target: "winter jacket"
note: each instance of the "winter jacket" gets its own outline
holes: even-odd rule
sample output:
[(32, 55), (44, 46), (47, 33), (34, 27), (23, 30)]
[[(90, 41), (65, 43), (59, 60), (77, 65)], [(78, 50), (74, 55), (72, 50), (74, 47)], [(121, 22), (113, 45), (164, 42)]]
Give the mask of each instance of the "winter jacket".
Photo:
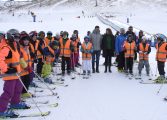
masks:
[[(108, 44), (110, 44), (111, 50), (114, 51), (115, 49), (115, 37), (112, 35), (106, 35), (106, 33), (103, 37), (102, 41), (102, 45), (101, 46), (102, 50), (108, 49), (107, 46), (108, 48)], [(110, 37), (111, 40), (110, 43), (107, 41), (107, 37)]]
[[(114, 56), (115, 46), (115, 39), (114, 35), (105, 35), (107, 34), (103, 35), (102, 43), (101, 47), (103, 51), (103, 56), (104, 58), (107, 51), (107, 50), (111, 50), (110, 51), (111, 56)], [(110, 41), (108, 41), (109, 38)]]
[(93, 50), (101, 50), (102, 36), (100, 33), (100, 31), (98, 31), (94, 30), (92, 34), (91, 33), (90, 38), (92, 42), (93, 46)]
[(121, 34), (116, 37), (115, 46), (115, 50), (117, 54), (118, 54), (123, 51), (123, 46), (126, 39), (126, 35), (123, 35)]

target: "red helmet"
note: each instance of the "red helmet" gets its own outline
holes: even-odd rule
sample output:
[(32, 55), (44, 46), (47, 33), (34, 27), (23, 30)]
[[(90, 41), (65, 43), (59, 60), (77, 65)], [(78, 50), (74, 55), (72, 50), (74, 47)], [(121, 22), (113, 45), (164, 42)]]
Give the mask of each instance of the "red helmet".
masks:
[(31, 37), (36, 36), (39, 34), (35, 31), (31, 31), (29, 34), (29, 37), (33, 38)]

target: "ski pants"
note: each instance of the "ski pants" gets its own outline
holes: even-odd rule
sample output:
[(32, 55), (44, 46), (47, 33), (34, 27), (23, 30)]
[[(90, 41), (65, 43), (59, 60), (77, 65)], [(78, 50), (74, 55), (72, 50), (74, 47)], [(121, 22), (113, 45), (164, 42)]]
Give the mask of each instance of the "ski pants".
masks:
[(71, 67), (70, 63), (71, 61), (70, 57), (64, 57), (63, 55), (62, 60), (61, 68), (63, 72), (64, 70), (65, 72), (65, 66), (67, 63), (67, 71), (68, 71), (72, 70), (69, 68)]
[(22, 86), (21, 82), (17, 79), (13, 80), (9, 80), (4, 82), (3, 92), (1, 96), (0, 97), (0, 112), (5, 112), (7, 109), (9, 103), (13, 104), (17, 104), (20, 103), (21, 99), (20, 98), (23, 86)]
[(41, 75), (44, 62), (43, 64), (42, 59), (43, 58), (39, 58), (38, 60), (37, 67), (37, 72), (40, 76)]
[[(23, 83), (27, 89), (27, 91), (29, 87), (31, 82), (29, 73), (28, 75), (21, 76), (21, 79)], [(27, 92), (23, 86), (22, 93), (27, 93)]]
[(146, 69), (146, 73), (149, 74), (150, 68), (149, 61), (147, 60), (140, 60), (138, 66), (139, 73), (141, 73), (141, 72), (145, 65)]
[(165, 67), (165, 62), (157, 61), (158, 68), (159, 74), (164, 76), (165, 74), (165, 69), (164, 71)]
[(118, 56), (117, 55), (118, 65), (118, 69), (124, 69), (125, 67), (125, 61), (124, 52), (120, 52)]
[(91, 71), (91, 60), (82, 60), (83, 70), (84, 71)]
[(92, 54), (92, 69), (95, 70), (95, 61), (96, 63), (96, 70), (100, 69), (99, 68), (99, 62), (100, 58), (101, 50), (94, 50)]
[(129, 58), (125, 58), (125, 70), (128, 71), (128, 69), (130, 73), (133, 73), (133, 59), (135, 58), (130, 57)]

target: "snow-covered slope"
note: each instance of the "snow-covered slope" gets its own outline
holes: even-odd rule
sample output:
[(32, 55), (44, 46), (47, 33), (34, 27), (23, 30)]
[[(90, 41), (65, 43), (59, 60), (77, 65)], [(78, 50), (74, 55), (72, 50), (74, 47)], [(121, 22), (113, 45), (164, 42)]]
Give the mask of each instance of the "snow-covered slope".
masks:
[[(81, 78), (83, 76), (76, 75), (76, 80), (71, 80), (69, 75), (65, 77), (65, 83), (70, 86), (66, 88), (58, 85), (50, 85), (50, 87), (56, 86), (58, 88), (54, 91), (57, 91), (60, 97), (59, 101), (55, 96), (49, 97), (48, 96), (41, 98), (35, 98), (36, 101), (48, 100), (52, 103), (57, 102), (60, 104), (57, 108), (41, 107), (42, 111), (51, 110), (51, 115), (45, 118), (48, 120), (115, 120), (166, 120), (167, 118), (166, 110), (167, 106), (165, 102), (161, 99), (167, 95), (166, 91), (167, 85), (165, 84), (162, 88), (159, 95), (156, 94), (161, 85), (151, 85), (153, 84), (146, 85), (140, 84), (138, 80), (129, 80), (124, 74), (118, 73), (116, 67), (112, 66), (112, 73), (104, 74), (104, 66), (101, 66), (105, 59), (101, 58), (100, 63), (100, 74), (92, 74), (91, 78), (86, 80)], [(45, 32), (49, 31), (53, 31), (54, 35), (62, 30), (67, 30), (71, 34), (74, 29), (78, 29), (82, 41), (88, 30), (93, 31), (95, 24), (100, 26), (101, 33), (104, 33), (106, 28), (110, 27), (103, 24), (95, 17), (87, 17), (90, 16), (94, 16), (94, 13), (102, 11), (103, 13), (108, 14), (108, 11), (103, 10), (102, 7), (93, 7), (94, 1), (87, 0), (88, 2), (81, 1), (77, 0), (72, 3), (70, 2), (66, 2), (59, 6), (55, 5), (51, 6), (52, 7), (38, 8), (38, 7), (31, 10), (37, 15), (37, 22), (33, 24), (31, 15), (28, 15), (28, 10), (26, 9), (16, 11), (14, 18), (12, 15), (5, 12), (1, 12), (0, 17), (0, 31), (6, 31), (11, 28), (16, 28), (21, 31), (25, 29), (28, 33), (33, 30), (38, 30), (36, 31), (44, 30)], [(155, 78), (156, 72), (155, 49), (153, 48), (150, 56), (151, 74), (152, 77)], [(150, 19), (146, 18), (147, 16), (138, 12), (141, 14), (136, 14), (146, 21), (141, 25), (140, 22), (134, 21), (134, 24), (139, 25), (139, 27), (147, 28), (147, 24), (149, 23)], [(115, 12), (115, 14), (118, 19), (114, 19), (117, 20), (124, 21), (124, 19), (118, 16), (124, 15), (120, 12)], [(163, 24), (158, 24), (159, 19), (155, 17), (155, 23), (151, 23), (154, 25), (164, 27), (166, 22)], [(38, 111), (36, 108), (32, 110), (24, 111), (17, 111), (21, 114), (26, 113), (30, 113)], [(22, 120), (40, 120), (43, 118), (28, 118), (26, 119), (19, 119)], [(0, 93), (2, 93), (3, 86), (3, 82), (0, 80)], [(137, 65), (135, 62), (134, 67), (134, 74), (137, 75)], [(46, 90), (44, 93), (36, 93), (39, 94), (50, 94), (50, 91)], [(145, 70), (143, 70), (143, 78), (147, 79), (145, 75)], [(114, 13), (111, 6), (109, 13)], [(83, 10), (85, 11), (85, 19), (82, 15)], [(79, 68), (77, 68), (78, 73), (83, 71)], [(115, 2), (115, 4), (119, 4), (120, 0)], [(56, 76), (52, 78), (56, 82)], [(106, 4), (111, 1), (105, 2), (102, 4)], [(61, 72), (59, 67), (57, 72)], [(87, 5), (86, 7), (82, 8), (83, 5)], [(76, 17), (81, 16), (81, 19)], [(154, 32), (157, 31), (153, 28)]]

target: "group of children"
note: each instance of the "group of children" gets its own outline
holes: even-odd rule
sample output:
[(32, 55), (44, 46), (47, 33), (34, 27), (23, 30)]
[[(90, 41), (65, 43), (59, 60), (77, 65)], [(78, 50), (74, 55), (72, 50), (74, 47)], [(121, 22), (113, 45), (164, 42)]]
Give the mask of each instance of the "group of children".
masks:
[[(66, 69), (68, 74), (74, 71), (74, 67), (80, 66), (79, 62), (79, 58), (80, 46), (81, 46), (81, 51), (83, 52), (82, 56), (84, 65), (90, 64), (91, 56), (91, 52), (92, 46), (89, 42), (89, 38), (87, 35), (84, 39), (85, 41), (81, 44), (80, 39), (78, 35), (78, 31), (74, 30), (71, 38), (69, 38), (69, 33), (65, 31), (61, 32), (54, 37), (53, 38), (52, 32), (48, 31), (45, 38), (45, 32), (41, 30), (38, 34), (36, 31), (31, 31), (28, 35), (28, 33), (24, 31), (20, 32), (15, 29), (9, 29), (6, 34), (2, 32), (0, 34), (0, 74), (4, 82), (4, 86), (2, 95), (0, 97), (0, 117), (16, 117), (19, 115), (12, 111), (15, 109), (28, 109), (31, 107), (24, 102), (22, 102), (21, 98), (28, 98), (33, 96), (27, 91), (30, 85), (33, 85), (33, 78), (37, 75), (44, 78), (44, 81), (48, 83), (52, 83), (52, 80), (50, 78), (51, 73), (53, 70), (53, 66), (57, 64), (61, 60), (61, 65), (62, 75), (64, 75)], [(91, 68), (85, 67), (84, 71), (88, 71), (90, 73)], [(67, 70), (65, 67), (67, 64)]]
[[(20, 32), (15, 29), (11, 29), (5, 33), (0, 33), (0, 74), (4, 81), (4, 90), (0, 98), (0, 117), (17, 117), (18, 115), (13, 112), (12, 109), (28, 109), (31, 107), (25, 103), (21, 101), (21, 97), (30, 97), (33, 95), (28, 93), (28, 89), (30, 85), (33, 85), (33, 79), (36, 73), (39, 77), (43, 77), (45, 82), (52, 83), (52, 79), (50, 77), (54, 65), (57, 65), (58, 62), (61, 61), (62, 76), (64, 76), (67, 69), (67, 74), (71, 74), (71, 71), (75, 71), (75, 67), (81, 66), (79, 63), (80, 54), (79, 56), (80, 50), (82, 53), (82, 61), (83, 75), (90, 75), (92, 68), (92, 54), (94, 50), (93, 47), (90, 36), (90, 32), (88, 32), (88, 35), (84, 37), (83, 43), (81, 43), (79, 35), (78, 30), (74, 30), (74, 31), (70, 39), (68, 31), (61, 31), (60, 34), (56, 34), (54, 37), (51, 31), (47, 31), (47, 35), (45, 38), (45, 32), (41, 30), (38, 34), (36, 31), (31, 31), (28, 35), (28, 33), (24, 31)], [(115, 45), (120, 45), (116, 51), (118, 66), (118, 71), (123, 70), (127, 73), (133, 74), (133, 65), (135, 54), (138, 53), (139, 55), (139, 63), (138, 68), (140, 77), (143, 67), (145, 66), (148, 77), (150, 73), (149, 56), (151, 51), (151, 47), (149, 43), (147, 43), (147, 39), (144, 35), (141, 39), (141, 41), (137, 46), (133, 34), (129, 34), (125, 37), (124, 29), (121, 29), (120, 34), (116, 37), (116, 41)], [(167, 56), (167, 44), (165, 40), (160, 36), (157, 39), (158, 41), (156, 46), (157, 52), (156, 54), (157, 66), (160, 76), (157, 80), (164, 80), (165, 76), (165, 64)], [(122, 63), (123, 59), (125, 60), (124, 62), (125, 64)], [(121, 44), (119, 43), (116, 43), (121, 41)], [(65, 67), (67, 64), (67, 68)]]
[[(151, 46), (150, 43), (144, 34), (143, 34), (136, 40), (137, 38), (134, 33), (133, 30), (132, 25), (131, 27), (130, 25), (129, 30), (126, 34), (125, 31), (124, 27), (120, 29), (120, 35), (119, 33), (116, 37), (115, 49), (116, 48), (117, 61), (118, 65), (117, 65), (119, 73), (124, 71), (126, 74), (130, 74), (133, 75), (133, 69), (134, 61), (138, 60), (137, 59), (137, 52), (139, 56), (138, 70), (138, 74), (140, 78), (141, 76), (142, 70), (145, 66), (147, 76), (150, 76), (149, 53), (150, 55), (151, 50)], [(165, 36), (159, 36), (155, 39), (157, 39), (156, 48), (156, 54), (157, 68), (155, 69), (158, 69), (160, 75), (156, 80), (156, 82), (164, 82), (165, 78), (165, 64), (167, 57), (167, 43), (164, 37)], [(139, 34), (140, 36), (141, 32), (143, 31), (140, 31)]]

